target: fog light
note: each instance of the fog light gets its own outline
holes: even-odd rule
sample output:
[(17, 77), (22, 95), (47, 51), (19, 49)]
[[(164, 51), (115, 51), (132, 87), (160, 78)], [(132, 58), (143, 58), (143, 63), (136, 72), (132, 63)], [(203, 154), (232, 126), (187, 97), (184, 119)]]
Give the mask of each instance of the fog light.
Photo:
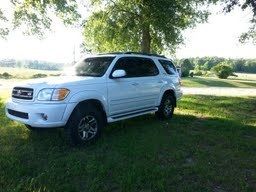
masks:
[(41, 114), (42, 119), (46, 121), (48, 118), (48, 116), (46, 114), (42, 113)]

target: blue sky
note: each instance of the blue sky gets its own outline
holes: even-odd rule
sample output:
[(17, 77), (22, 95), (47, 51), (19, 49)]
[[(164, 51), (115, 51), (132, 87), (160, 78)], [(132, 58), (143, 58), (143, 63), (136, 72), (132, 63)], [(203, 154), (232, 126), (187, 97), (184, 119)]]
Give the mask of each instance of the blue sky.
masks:
[[(238, 9), (229, 14), (225, 14), (221, 12), (220, 6), (216, 6), (211, 9), (213, 13), (209, 18), (208, 23), (198, 24), (195, 28), (184, 31), (185, 44), (180, 46), (174, 57), (180, 58), (185, 57), (192, 57), (213, 56), (237, 58), (256, 58), (256, 45), (248, 44), (243, 45), (238, 42), (239, 35), (243, 32), (247, 31), (250, 25), (249, 21), (250, 17), (250, 12), (244, 12)], [(19, 31), (12, 31), (7, 40), (0, 39), (0, 58), (4, 57), (22, 59), (33, 59), (44, 60), (68, 63), (73, 60), (73, 52), (75, 47), (76, 53), (76, 59), (80, 59), (79, 50), (79, 46), (82, 41), (81, 29), (77, 28), (64, 27), (61, 23), (56, 20), (52, 32), (48, 33), (45, 39), (41, 40), (35, 38), (22, 35)], [(0, 7), (8, 7), (7, 4), (1, 2)]]

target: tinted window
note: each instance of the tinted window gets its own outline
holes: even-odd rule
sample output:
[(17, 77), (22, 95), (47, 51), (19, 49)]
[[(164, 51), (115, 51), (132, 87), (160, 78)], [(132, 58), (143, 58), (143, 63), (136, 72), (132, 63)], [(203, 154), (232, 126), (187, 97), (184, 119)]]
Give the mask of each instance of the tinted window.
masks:
[(75, 74), (78, 76), (92, 76), (99, 77), (104, 75), (112, 61), (113, 61), (114, 57), (95, 57), (93, 58), (87, 58), (84, 60), (80, 62), (75, 65)]
[(155, 64), (151, 59), (135, 57), (123, 57), (118, 60), (114, 68), (114, 70), (122, 69), (125, 70), (127, 75), (126, 76), (127, 78), (132, 77), (152, 76), (158, 75), (159, 73), (158, 69)]
[(159, 60), (160, 63), (166, 72), (168, 74), (173, 75), (177, 73), (176, 69), (174, 65), (171, 61), (167, 60)]

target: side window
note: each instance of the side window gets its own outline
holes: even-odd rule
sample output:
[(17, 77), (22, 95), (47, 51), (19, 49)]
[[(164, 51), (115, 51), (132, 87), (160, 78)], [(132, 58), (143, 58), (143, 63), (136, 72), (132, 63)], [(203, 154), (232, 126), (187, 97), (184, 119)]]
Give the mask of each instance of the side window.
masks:
[(159, 74), (158, 68), (156, 66), (154, 62), (155, 61), (150, 60), (152, 59), (144, 58), (139, 58), (140, 62), (139, 66), (139, 70), (140, 76), (155, 76)]
[(159, 73), (158, 69), (155, 64), (151, 59), (135, 57), (121, 57), (117, 62), (113, 70), (113, 71), (116, 70), (120, 69), (125, 70), (127, 74), (126, 77), (127, 78), (135, 77), (152, 76), (158, 75)]
[(137, 61), (133, 59), (135, 58), (129, 57), (123, 57), (121, 58), (117, 61), (115, 66), (113, 70), (113, 71), (115, 70), (119, 70), (121, 69), (126, 71), (126, 76), (124, 77), (128, 78), (133, 77), (137, 77), (138, 75), (138, 63), (135, 62)]
[(166, 72), (168, 74), (172, 75), (177, 74), (177, 71), (174, 65), (171, 61), (167, 60), (159, 60), (160, 63)]

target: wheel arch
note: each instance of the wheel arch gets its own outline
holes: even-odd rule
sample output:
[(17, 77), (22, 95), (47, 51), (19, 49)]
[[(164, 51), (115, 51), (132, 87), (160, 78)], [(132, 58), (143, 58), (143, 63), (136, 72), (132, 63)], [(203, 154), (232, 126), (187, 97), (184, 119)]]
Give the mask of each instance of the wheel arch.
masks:
[(164, 91), (161, 98), (162, 101), (162, 98), (166, 95), (172, 95), (174, 98), (175, 104), (174, 102), (175, 106), (174, 104), (175, 108), (177, 105), (177, 100), (175, 92), (173, 89), (168, 89)]
[(82, 107), (89, 104), (93, 106), (99, 110), (100, 112), (101, 110), (102, 116), (103, 114), (105, 124), (107, 124), (107, 115), (106, 110), (103, 103), (98, 99), (95, 99), (90, 98), (82, 100), (75, 104), (76, 105), (71, 108), (73, 109), (69, 111), (67, 115), (66, 113), (66, 119), (67, 119), (66, 121), (68, 122), (74, 112), (78, 107)]

